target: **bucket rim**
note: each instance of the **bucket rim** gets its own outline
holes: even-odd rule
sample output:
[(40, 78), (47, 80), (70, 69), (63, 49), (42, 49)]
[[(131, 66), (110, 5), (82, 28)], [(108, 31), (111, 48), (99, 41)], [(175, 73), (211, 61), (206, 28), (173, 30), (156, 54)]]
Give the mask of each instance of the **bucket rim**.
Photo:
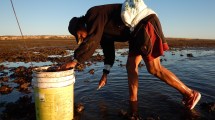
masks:
[(35, 77), (51, 77), (49, 78), (55, 77), (59, 77), (71, 75), (75, 75), (75, 73), (74, 69), (72, 69), (61, 71), (52, 72), (48, 72), (44, 71), (46, 70), (50, 67), (52, 66), (41, 66), (43, 67), (38, 67), (33, 69), (32, 72), (33, 72), (32, 76)]
[[(69, 70), (57, 71), (50, 72), (42, 71), (43, 70), (50, 68), (48, 67), (53, 67), (51, 66), (43, 66), (41, 67), (32, 68), (34, 69), (32, 71), (35, 73), (56, 73), (70, 71), (74, 71), (74, 68), (68, 69)], [(37, 70), (41, 69), (41, 71), (37, 71), (36, 69), (39, 69)]]

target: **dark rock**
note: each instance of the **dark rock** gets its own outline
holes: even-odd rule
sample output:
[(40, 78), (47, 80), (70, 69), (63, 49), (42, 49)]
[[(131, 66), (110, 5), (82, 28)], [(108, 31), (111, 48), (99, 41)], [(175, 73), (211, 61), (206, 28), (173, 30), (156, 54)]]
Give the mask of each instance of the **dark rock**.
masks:
[(1, 77), (0, 79), (0, 83), (3, 82), (8, 82), (9, 78), (7, 77)]
[(85, 65), (83, 64), (78, 64), (77, 66), (76, 64), (76, 69), (74, 70), (81, 72), (79, 71), (84, 71), (85, 67)]
[(128, 52), (125, 52), (121, 53), (122, 56), (124, 56), (128, 55)]
[(188, 53), (187, 56), (188, 57), (194, 57), (192, 53)]
[(6, 72), (2, 71), (1, 73), (0, 71), (0, 76), (7, 76), (8, 74), (8, 72)]
[(1, 84), (0, 91), (1, 94), (8, 94), (12, 92), (13, 88), (11, 87), (8, 86), (10, 85), (5, 85)]
[(141, 63), (137, 66), (139, 67), (143, 67), (145, 65)]
[(0, 71), (2, 71), (8, 67), (3, 66), (5, 65), (0, 65)]
[(89, 62), (85, 65), (90, 66), (93, 64), (90, 62)]
[(30, 87), (30, 83), (28, 82), (29, 83), (24, 83), (19, 85), (17, 89), (19, 89), (17, 90), (24, 93), (28, 93), (26, 94), (31, 93), (31, 91), (29, 87)]
[(200, 106), (201, 108), (209, 112), (214, 112), (215, 110), (215, 102), (208, 102), (210, 103), (205, 102), (203, 103), (201, 103)]
[(95, 70), (93, 69), (92, 68), (89, 72), (90, 74), (94, 74)]
[(84, 105), (81, 103), (77, 103), (79, 104), (75, 104), (75, 112), (77, 113), (81, 113), (84, 109)]
[(104, 56), (99, 54), (98, 52), (98, 54), (91, 57), (91, 61), (103, 62), (102, 61), (104, 60)]

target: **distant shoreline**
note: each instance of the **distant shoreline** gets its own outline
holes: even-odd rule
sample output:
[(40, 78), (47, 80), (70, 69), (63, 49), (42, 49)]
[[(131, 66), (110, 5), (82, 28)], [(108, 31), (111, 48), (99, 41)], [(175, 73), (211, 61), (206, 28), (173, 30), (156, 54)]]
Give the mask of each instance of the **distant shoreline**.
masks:
[[(8, 35), (4, 35), (6, 36), (0, 36), (0, 40), (14, 40), (29, 39), (73, 39), (75, 38), (71, 35), (28, 35), (21, 37), (23, 36)], [(180, 38), (166, 37), (166, 39), (170, 40), (174, 39), (175, 40), (215, 40), (215, 39), (211, 39), (197, 38)]]
[(16, 36), (10, 35), (12, 36), (0, 36), (0, 40), (14, 40), (29, 39), (64, 39), (75, 38), (73, 36), (69, 35), (34, 35), (20, 36)]

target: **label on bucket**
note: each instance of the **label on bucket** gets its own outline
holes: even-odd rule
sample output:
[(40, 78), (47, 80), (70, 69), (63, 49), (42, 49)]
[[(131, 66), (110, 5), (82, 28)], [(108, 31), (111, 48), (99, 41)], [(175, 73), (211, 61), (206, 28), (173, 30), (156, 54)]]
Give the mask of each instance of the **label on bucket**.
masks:
[(48, 65), (47, 67), (43, 67), (35, 68), (33, 72), (33, 76), (32, 85), (34, 86), (35, 100), (36, 114), (37, 120), (71, 120), (73, 119), (74, 99), (74, 86), (75, 80), (74, 69), (64, 71), (50, 72), (45, 72), (49, 67)]
[(45, 95), (43, 94), (37, 93), (34, 95), (38, 97), (40, 102), (45, 102)]
[(49, 88), (47, 89), (35, 87), (34, 89), (35, 93), (35, 99), (36, 113), (37, 120), (72, 120), (74, 115), (73, 111), (74, 107), (74, 86), (73, 84), (71, 85), (59, 88)]

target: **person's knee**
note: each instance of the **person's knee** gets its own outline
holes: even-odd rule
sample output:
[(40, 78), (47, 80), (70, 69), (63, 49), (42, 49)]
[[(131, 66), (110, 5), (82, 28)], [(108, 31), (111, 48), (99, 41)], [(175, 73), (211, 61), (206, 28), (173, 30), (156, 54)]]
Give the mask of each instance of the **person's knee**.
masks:
[(153, 67), (147, 69), (149, 73), (155, 76), (156, 76), (161, 73), (161, 69)]
[(152, 74), (152, 75), (156, 73), (154, 69), (150, 68), (146, 70), (148, 71), (148, 73)]
[(144, 60), (146, 64), (147, 70), (149, 73), (155, 76), (156, 76), (162, 73), (162, 69), (163, 69), (162, 65), (160, 64), (160, 60), (161, 59), (157, 58), (152, 61), (150, 61)]

